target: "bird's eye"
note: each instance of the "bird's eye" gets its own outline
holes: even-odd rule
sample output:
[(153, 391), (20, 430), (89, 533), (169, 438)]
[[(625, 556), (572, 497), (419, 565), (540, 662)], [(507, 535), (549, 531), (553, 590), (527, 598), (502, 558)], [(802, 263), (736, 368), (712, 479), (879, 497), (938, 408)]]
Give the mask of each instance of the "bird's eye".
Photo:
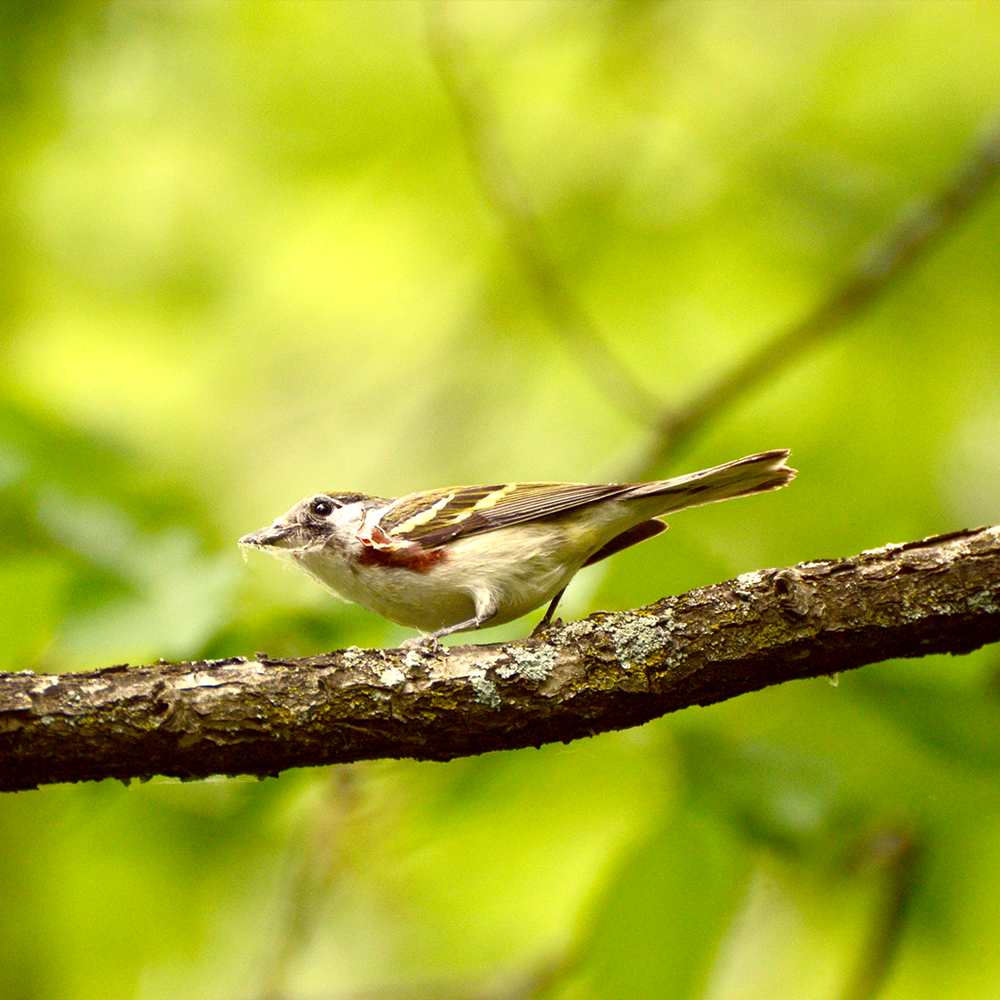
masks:
[(317, 499), (312, 502), (311, 507), (311, 512), (320, 517), (326, 517), (330, 515), (334, 508), (334, 504), (329, 499)]

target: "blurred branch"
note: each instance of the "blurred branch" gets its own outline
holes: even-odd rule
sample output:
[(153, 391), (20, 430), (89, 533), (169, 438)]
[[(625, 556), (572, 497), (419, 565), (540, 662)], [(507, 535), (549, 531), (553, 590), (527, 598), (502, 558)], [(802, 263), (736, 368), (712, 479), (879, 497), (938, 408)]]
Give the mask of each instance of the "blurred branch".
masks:
[(285, 768), (381, 758), (448, 759), (490, 751), (540, 745), (633, 726), (691, 705), (706, 705), (789, 680), (830, 674), (891, 658), (967, 652), (1000, 639), (1000, 528), (995, 526), (886, 547), (846, 559), (815, 561), (780, 570), (761, 570), (640, 609), (551, 626), (543, 637), (514, 643), (451, 647), (437, 651), (349, 649), (301, 659), (246, 658), (114, 668), (65, 675), (0, 674), (0, 790), (24, 789), (51, 782), (142, 778), (160, 774), (192, 779), (219, 773), (275, 775)]
[[(563, 966), (559, 960), (543, 960), (536, 969), (509, 975), (484, 985), (480, 979), (466, 978), (434, 979), (388, 984), (325, 995), (321, 1000), (531, 1000), (542, 995), (541, 991), (549, 989), (554, 977)], [(273, 1000), (292, 1000), (292, 993), (274, 996)]]
[(346, 841), (345, 832), (356, 822), (361, 805), (357, 772), (366, 765), (334, 769), (328, 774), (320, 800), (311, 813), (311, 826), (303, 844), (297, 840), (292, 855), (297, 869), (290, 883), (283, 914), (271, 937), (273, 952), (258, 958), (258, 970), (261, 986), (256, 994), (257, 1000), (280, 1000), (284, 997), (283, 986), (288, 980), (296, 958), (305, 950), (322, 919), (322, 905), (331, 889), (346, 871), (341, 849)]
[(928, 200), (911, 207), (906, 216), (862, 252), (846, 277), (807, 315), (780, 332), (713, 383), (709, 384), (685, 403), (662, 414), (657, 421), (657, 437), (649, 450), (622, 479), (641, 479), (679, 452), (692, 436), (733, 403), (786, 368), (821, 341), (845, 330), (849, 324), (910, 272), (984, 197), (1000, 172), (1000, 119), (991, 121), (981, 139), (941, 189)]
[(425, 5), (429, 53), (454, 110), (471, 165), (485, 197), (506, 230), (508, 241), (522, 272), (552, 326), (561, 334), (594, 380), (625, 413), (646, 426), (656, 426), (663, 404), (647, 391), (611, 350), (564, 280), (548, 246), (537, 217), (494, 137), (496, 132), (484, 90), (463, 73), (460, 40), (449, 23), (447, 4), (439, 0), (429, 0)]
[(455, 111), (468, 154), (485, 196), (505, 225), (514, 254), (553, 326), (570, 342), (594, 380), (627, 414), (656, 432), (649, 450), (620, 478), (641, 480), (680, 451), (693, 435), (739, 399), (786, 368), (821, 341), (841, 331), (900, 280), (984, 197), (1000, 172), (1000, 121), (992, 121), (976, 146), (937, 193), (917, 205), (861, 253), (846, 277), (811, 312), (774, 336), (730, 370), (678, 406), (665, 409), (611, 351), (562, 278), (535, 214), (496, 141), (484, 92), (461, 72), (462, 52), (444, 2), (429, 0), (425, 5), (429, 52)]
[(496, 141), (486, 95), (462, 70), (462, 49), (443, 0), (428, 0), (425, 5), (429, 51), (445, 90), (451, 100), (470, 159), (485, 196), (506, 227), (516, 258), (551, 322), (578, 353), (591, 376), (626, 413), (655, 432), (654, 442), (621, 478), (641, 480), (678, 453), (691, 437), (736, 401), (783, 370), (822, 341), (843, 330), (906, 275), (983, 199), (1000, 173), (1000, 121), (991, 119), (978, 143), (937, 193), (916, 205), (861, 253), (849, 273), (810, 313), (774, 335), (730, 370), (680, 405), (665, 409), (609, 349), (604, 339), (568, 288), (548, 247), (537, 218)]
[(871, 1000), (881, 994), (896, 955), (917, 884), (916, 871), (922, 845), (912, 831), (901, 825), (887, 825), (867, 838), (863, 850), (857, 860), (859, 868), (877, 874), (885, 884), (885, 895), (868, 938), (862, 950), (859, 965), (848, 979), (840, 993), (841, 1000)]

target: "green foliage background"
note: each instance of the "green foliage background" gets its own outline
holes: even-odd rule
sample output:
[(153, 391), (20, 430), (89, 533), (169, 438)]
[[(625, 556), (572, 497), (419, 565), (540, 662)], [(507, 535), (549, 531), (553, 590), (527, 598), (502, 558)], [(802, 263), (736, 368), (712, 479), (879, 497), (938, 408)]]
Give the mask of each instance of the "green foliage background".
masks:
[[(424, 7), (412, 2), (5, 2), (0, 7), (0, 512), (0, 669), (56, 671), (177, 657), (309, 653), (342, 646), (395, 644), (407, 635), (259, 557), (244, 565), (233, 541), (320, 488), (391, 494), (459, 482), (613, 478), (651, 441), (549, 321), (461, 139), (458, 117), (428, 50)], [(969, 656), (885, 664), (827, 681), (800, 682), (588, 741), (437, 765), (395, 761), (285, 774), (279, 780), (56, 787), (0, 798), (0, 998), (543, 997), (557, 998), (991, 998), (1000, 982), (1000, 714), (996, 649)], [(563, 278), (623, 366), (664, 403), (681, 401), (822, 299), (872, 237), (942, 184), (969, 149), (1000, 94), (1000, 7), (975, 1), (475, 2), (438, 7), (491, 111), (473, 124), (504, 154)], [(800, 477), (788, 491), (680, 514), (667, 534), (581, 576), (561, 613), (633, 606), (739, 573), (1000, 520), (1000, 198), (994, 191), (954, 234), (863, 317), (703, 428), (668, 475), (768, 448), (791, 446)], [(482, 639), (525, 634), (524, 621)]]

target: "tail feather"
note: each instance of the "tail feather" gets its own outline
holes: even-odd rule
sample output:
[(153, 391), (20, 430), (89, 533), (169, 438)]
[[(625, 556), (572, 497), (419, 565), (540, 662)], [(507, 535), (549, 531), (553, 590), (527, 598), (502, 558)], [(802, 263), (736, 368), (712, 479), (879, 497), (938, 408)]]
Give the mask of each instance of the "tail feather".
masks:
[(624, 496), (631, 498), (648, 497), (662, 497), (667, 504), (657, 513), (667, 514), (687, 508), (778, 489), (788, 484), (796, 476), (796, 471), (785, 464), (791, 451), (784, 449), (777, 449), (749, 456), (712, 468), (668, 480), (638, 484)]

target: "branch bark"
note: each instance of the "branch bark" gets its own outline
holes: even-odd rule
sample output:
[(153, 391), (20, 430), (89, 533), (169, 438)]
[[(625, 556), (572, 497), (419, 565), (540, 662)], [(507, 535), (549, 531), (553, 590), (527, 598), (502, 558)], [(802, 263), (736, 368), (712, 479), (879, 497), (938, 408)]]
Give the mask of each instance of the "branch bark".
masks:
[(0, 674), (0, 790), (28, 789), (44, 783), (169, 775), (192, 780), (217, 773), (275, 775), (285, 768), (389, 757), (437, 760), (572, 739), (640, 724), (683, 707), (709, 704), (789, 680), (843, 671), (890, 658), (968, 652), (1000, 639), (1000, 526), (891, 545), (846, 559), (814, 561), (779, 570), (761, 570), (626, 613), (598, 613), (582, 621), (551, 626), (543, 637), (514, 643), (456, 646), (434, 652), (350, 649), (296, 660), (267, 657), (112, 667), (89, 673), (37, 675), (29, 671)]

